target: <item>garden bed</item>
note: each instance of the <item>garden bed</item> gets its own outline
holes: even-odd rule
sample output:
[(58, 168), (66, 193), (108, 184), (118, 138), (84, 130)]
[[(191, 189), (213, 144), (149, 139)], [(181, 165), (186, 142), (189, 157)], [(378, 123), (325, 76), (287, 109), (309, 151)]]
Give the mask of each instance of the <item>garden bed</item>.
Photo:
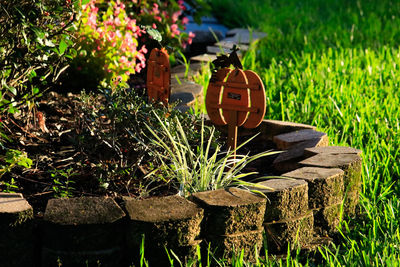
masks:
[(286, 253), (289, 243), (292, 249), (312, 247), (320, 237), (335, 236), (341, 217), (355, 215), (360, 188), (361, 162), (360, 151), (352, 148), (328, 146), (327, 135), (317, 131), (311, 126), (302, 124), (269, 120), (264, 120), (260, 126), (253, 130), (239, 130), (240, 138), (245, 139), (256, 132), (260, 134), (242, 151), (252, 151), (268, 149), (285, 151), (272, 157), (253, 162), (249, 170), (259, 169), (260, 175), (281, 175), (287, 179), (269, 179), (258, 182), (271, 189), (258, 188), (267, 198), (236, 187), (192, 194), (188, 200), (172, 193), (163, 193), (156, 197), (141, 199), (126, 197), (113, 200), (112, 196), (94, 196), (65, 199), (51, 199), (47, 203), (43, 218), (32, 201), (33, 207), (20, 195), (1, 193), (0, 198), (0, 220), (8, 235), (0, 245), (3, 260), (8, 259), (10, 266), (33, 266), (32, 257), (43, 266), (53, 266), (59, 258), (64, 266), (77, 266), (86, 260), (93, 264), (100, 260), (102, 266), (121, 266), (140, 261), (141, 240), (144, 234), (145, 257), (155, 266), (169, 262), (164, 246), (173, 251), (183, 262), (200, 256), (196, 247), (201, 248), (201, 254), (206, 254), (210, 243), (212, 252), (219, 258), (231, 259), (233, 250), (244, 249), (244, 257), (249, 260), (255, 260), (254, 247), (261, 248), (264, 232), (269, 251), (277, 254)]

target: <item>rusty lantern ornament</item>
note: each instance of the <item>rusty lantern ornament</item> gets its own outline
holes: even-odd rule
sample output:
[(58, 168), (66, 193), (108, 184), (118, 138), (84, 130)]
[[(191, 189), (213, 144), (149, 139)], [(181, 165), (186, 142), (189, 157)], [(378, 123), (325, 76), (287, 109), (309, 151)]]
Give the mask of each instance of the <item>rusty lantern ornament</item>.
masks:
[(265, 114), (266, 106), (265, 92), (263, 83), (259, 76), (254, 72), (250, 70), (244, 71), (238, 68), (234, 69), (226, 68), (222, 68), (213, 73), (213, 78), (208, 87), (206, 97), (206, 107), (210, 120), (217, 125), (228, 125), (228, 145), (231, 150), (235, 150), (237, 145), (237, 132), (239, 125), (248, 128), (255, 128), (260, 124)]
[(148, 66), (147, 73), (147, 89), (148, 97), (150, 102), (162, 102), (166, 106), (168, 105), (170, 94), (170, 84), (171, 76), (170, 71), (169, 56), (166, 50), (163, 47), (162, 49), (154, 48), (151, 52), (149, 58), (147, 62)]

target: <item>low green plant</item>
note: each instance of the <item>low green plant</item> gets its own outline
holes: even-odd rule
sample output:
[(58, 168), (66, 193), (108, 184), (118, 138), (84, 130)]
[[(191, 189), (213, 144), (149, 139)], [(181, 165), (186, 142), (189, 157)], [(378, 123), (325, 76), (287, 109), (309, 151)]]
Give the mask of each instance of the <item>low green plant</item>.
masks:
[(74, 175), (75, 176), (79, 174), (74, 172), (73, 168), (66, 169), (68, 170), (56, 169), (52, 170), (50, 174), (52, 179), (53, 179), (53, 184), (52, 188), (54, 192), (54, 196), (57, 198), (69, 198), (74, 196), (72, 192), (76, 189), (72, 186), (75, 182), (71, 179)]
[[(30, 168), (32, 164), (32, 160), (28, 158), (26, 153), (18, 150), (12, 149), (7, 149), (5, 155), (0, 157), (0, 179), (6, 174), (11, 172), (14, 168), (18, 167), (26, 168)], [(0, 180), (0, 189), (4, 187), (4, 192), (15, 192), (15, 190), (18, 190), (15, 179), (11, 177), (10, 179), (4, 180)]]
[[(255, 155), (237, 155), (234, 158), (235, 150), (222, 151), (221, 145), (217, 144), (213, 147), (215, 143), (214, 134), (214, 128), (212, 128), (210, 136), (206, 139), (204, 135), (204, 120), (202, 120), (199, 143), (194, 147), (189, 143), (186, 132), (177, 118), (172, 122), (177, 131), (171, 131), (171, 124), (164, 122), (155, 114), (161, 128), (157, 133), (150, 126), (146, 124), (147, 129), (152, 135), (151, 142), (158, 147), (166, 151), (166, 153), (154, 152), (155, 156), (160, 160), (161, 166), (148, 175), (160, 175), (164, 177), (169, 177), (179, 190), (179, 194), (186, 197), (190, 194), (201, 191), (214, 190), (234, 185), (239, 186), (254, 186), (254, 184), (243, 181), (242, 179), (250, 175), (258, 174), (256, 172), (242, 173), (247, 164), (262, 157), (265, 157), (277, 153), (269, 151), (259, 153)], [(240, 145), (237, 150), (252, 140), (250, 139)]]

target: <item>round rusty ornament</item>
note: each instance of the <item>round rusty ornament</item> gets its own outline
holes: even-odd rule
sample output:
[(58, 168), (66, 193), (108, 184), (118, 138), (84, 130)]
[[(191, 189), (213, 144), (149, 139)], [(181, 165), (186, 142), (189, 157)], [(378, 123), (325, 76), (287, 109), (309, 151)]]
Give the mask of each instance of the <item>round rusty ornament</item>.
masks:
[(265, 90), (261, 79), (255, 72), (248, 70), (245, 71), (238, 69), (221, 68), (215, 75), (215, 81), (211, 82), (208, 87), (206, 97), (206, 109), (211, 121), (217, 125), (225, 125), (233, 122), (231, 117), (230, 117), (233, 111), (237, 113), (236, 126), (243, 126), (246, 128), (255, 128), (260, 124), (265, 114), (266, 107)]

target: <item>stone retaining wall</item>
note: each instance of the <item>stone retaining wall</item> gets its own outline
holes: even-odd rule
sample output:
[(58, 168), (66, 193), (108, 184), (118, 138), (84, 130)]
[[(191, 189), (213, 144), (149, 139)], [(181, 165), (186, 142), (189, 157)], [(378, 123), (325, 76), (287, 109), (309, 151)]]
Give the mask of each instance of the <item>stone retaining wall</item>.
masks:
[[(58, 261), (64, 266), (98, 266), (98, 261), (103, 266), (127, 266), (141, 261), (139, 253), (144, 235), (145, 258), (150, 261), (150, 266), (169, 266), (166, 248), (173, 259), (172, 250), (183, 262), (191, 258), (204, 257), (209, 249), (218, 258), (230, 258), (233, 251), (244, 250), (244, 258), (253, 261), (256, 254), (254, 247), (261, 248), (264, 233), (270, 253), (285, 253), (289, 244), (293, 249), (310, 247), (320, 237), (335, 236), (341, 217), (355, 215), (361, 186), (361, 151), (353, 148), (328, 146), (327, 134), (316, 131), (311, 125), (265, 120), (256, 130), (261, 132), (255, 142), (275, 144), (276, 148), (284, 151), (272, 161), (271, 168), (285, 178), (261, 181), (260, 185), (270, 189), (259, 189), (267, 198), (236, 188), (196, 193), (188, 200), (177, 195), (139, 200), (125, 197), (118, 205), (112, 198), (100, 197), (88, 197), (65, 199), (53, 199), (48, 202), (43, 220), (33, 219), (33, 209), (21, 194), (0, 193), (0, 256), (5, 266), (58, 266)], [(252, 135), (255, 131), (245, 130), (240, 132), (241, 136)]]

